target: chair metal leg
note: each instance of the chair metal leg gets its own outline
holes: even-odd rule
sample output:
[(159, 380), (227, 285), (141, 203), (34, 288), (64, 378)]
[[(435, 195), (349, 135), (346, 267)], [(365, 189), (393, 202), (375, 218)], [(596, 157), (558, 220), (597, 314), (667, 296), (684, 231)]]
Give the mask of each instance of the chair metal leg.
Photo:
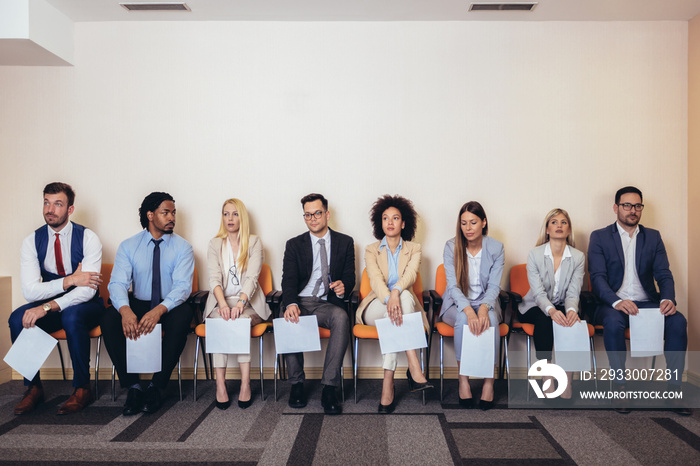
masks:
[[(421, 347), (420, 352), (421, 369), (423, 372), (425, 376), (425, 352), (423, 348), (422, 349)], [(426, 403), (426, 390), (421, 390), (422, 396), (422, 402), (424, 406)], [(427, 381), (427, 377), (426, 375), (426, 379)]]
[(178, 372), (178, 377), (179, 397), (179, 401), (183, 401), (182, 383), (181, 374), (181, 358), (178, 359), (178, 364), (177, 368)]
[(590, 338), (591, 351), (593, 368), (593, 372), (595, 387), (596, 391), (598, 388), (597, 365), (595, 351), (594, 336)]
[(264, 389), (263, 366), (263, 333), (259, 338), (259, 364), (260, 378), (261, 400), (265, 401)]
[(357, 403), (357, 377), (358, 355), (358, 341), (357, 337), (354, 337), (354, 356), (353, 375), (354, 393), (355, 403)]
[(59, 354), (59, 358), (60, 358), (62, 373), (64, 382), (66, 379), (67, 381), (66, 377), (65, 368), (64, 364), (62, 351), (60, 341), (58, 341), (57, 346)]
[(112, 364), (111, 388), (112, 396), (112, 402), (116, 401), (116, 394), (115, 375), (116, 370), (114, 364)]
[(652, 364), (651, 367), (652, 371), (654, 370), (655, 366), (656, 356), (653, 356), (652, 360)]
[(279, 401), (278, 400), (277, 389), (277, 378), (279, 362), (279, 356), (281, 355), (275, 354), (274, 373), (274, 394), (275, 402)]
[(508, 393), (510, 394), (511, 392), (511, 387), (509, 363), (508, 352), (508, 343), (507, 339), (504, 343), (505, 357), (505, 365), (507, 376)]
[[(529, 335), (527, 335), (527, 365), (528, 370), (527, 372), (529, 376), (529, 370), (531, 366), (531, 339)], [(530, 397), (530, 385), (528, 379), (528, 377), (526, 377), (527, 385), (527, 394), (526, 399), (529, 403)]]
[(99, 363), (100, 357), (101, 341), (102, 337), (98, 335), (97, 340), (96, 354), (95, 377), (95, 400), (99, 399)]
[(346, 401), (345, 400), (344, 383), (344, 367), (341, 365), (340, 371), (341, 375), (341, 392), (342, 402)]
[[(198, 336), (196, 339), (196, 343), (194, 359), (194, 365), (193, 388), (193, 401), (197, 402), (197, 384), (198, 362), (199, 351), (200, 345), (200, 340)], [(204, 359), (206, 362), (206, 354), (204, 354)]]
[(444, 371), (444, 362), (443, 358), (444, 352), (444, 348), (443, 335), (440, 335), (440, 391), (440, 398), (441, 404), (443, 401), (443, 391)]

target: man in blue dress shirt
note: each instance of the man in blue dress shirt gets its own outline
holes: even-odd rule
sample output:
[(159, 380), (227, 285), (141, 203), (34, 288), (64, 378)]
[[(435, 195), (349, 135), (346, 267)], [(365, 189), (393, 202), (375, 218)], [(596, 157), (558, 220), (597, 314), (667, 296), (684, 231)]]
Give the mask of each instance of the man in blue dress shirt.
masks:
[[(176, 211), (174, 200), (168, 193), (154, 192), (145, 197), (139, 210), (141, 224), (144, 230), (121, 243), (117, 252), (109, 286), (112, 306), (106, 311), (101, 325), (106, 347), (116, 368), (122, 388), (128, 388), (127, 399), (123, 409), (123, 415), (132, 415), (140, 412), (153, 413), (161, 407), (161, 391), (165, 389), (175, 366), (185, 345), (193, 313), (192, 309), (186, 302), (191, 292), (194, 268), (193, 248), (186, 240), (174, 233)], [(139, 374), (126, 372), (126, 339), (136, 340), (139, 336), (150, 334), (158, 323), (162, 323), (162, 364), (161, 371), (153, 375), (152, 380), (144, 390), (139, 381)], [(131, 286), (134, 293), (128, 294)]]

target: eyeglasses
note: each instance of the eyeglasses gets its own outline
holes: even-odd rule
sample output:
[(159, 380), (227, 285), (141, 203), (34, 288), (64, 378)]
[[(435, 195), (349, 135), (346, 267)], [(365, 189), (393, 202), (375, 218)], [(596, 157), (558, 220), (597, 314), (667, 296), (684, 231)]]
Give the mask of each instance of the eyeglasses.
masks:
[(236, 286), (240, 284), (239, 277), (238, 279), (237, 272), (237, 267), (234, 263), (234, 265), (230, 267), (229, 272), (231, 279), (232, 284)]
[(320, 219), (325, 212), (326, 211), (317, 210), (319, 211), (317, 211), (313, 213), (304, 213), (303, 216), (306, 221), (311, 220), (312, 217), (316, 219)]
[(624, 203), (620, 203), (622, 204), (618, 204), (624, 211), (628, 211), (632, 210), (633, 206), (635, 211), (642, 211), (644, 207), (644, 205), (640, 203), (638, 204)]

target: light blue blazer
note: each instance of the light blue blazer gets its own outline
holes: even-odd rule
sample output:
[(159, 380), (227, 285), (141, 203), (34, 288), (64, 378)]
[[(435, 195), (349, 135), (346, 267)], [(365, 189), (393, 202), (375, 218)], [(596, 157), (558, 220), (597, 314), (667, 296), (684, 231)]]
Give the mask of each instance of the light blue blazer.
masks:
[[(505, 260), (504, 247), (501, 242), (488, 236), (483, 235), (480, 272), (480, 279), (483, 290), (479, 297), (474, 301), (478, 303), (484, 303), (496, 311), (497, 315), (500, 321), (500, 307), (497, 302), (500, 290), (500, 286)], [(441, 317), (451, 306), (456, 306), (458, 312), (471, 305), (471, 301), (464, 294), (457, 285), (454, 259), (455, 237), (446, 242), (443, 256), (447, 287), (443, 297), (443, 303), (440, 313)]]
[(557, 295), (553, 295), (555, 284), (553, 262), (544, 255), (546, 243), (530, 251), (527, 262), (527, 273), (530, 289), (519, 306), (519, 311), (524, 314), (530, 309), (536, 306), (546, 313), (547, 307), (563, 303), (566, 310), (572, 309), (578, 312), (579, 308), (579, 297), (582, 286), (585, 268), (585, 254), (569, 245), (571, 257), (564, 258), (560, 265), (560, 280)]

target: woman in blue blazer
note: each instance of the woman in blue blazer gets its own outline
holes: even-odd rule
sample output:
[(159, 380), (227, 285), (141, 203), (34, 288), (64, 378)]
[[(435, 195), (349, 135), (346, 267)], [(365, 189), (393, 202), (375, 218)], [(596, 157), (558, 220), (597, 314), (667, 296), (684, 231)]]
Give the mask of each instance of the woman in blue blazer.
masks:
[[(482, 205), (474, 200), (462, 206), (459, 213), (455, 237), (446, 242), (444, 253), (444, 263), (447, 285), (440, 314), (442, 321), (455, 327), (454, 337), (456, 357), (459, 367), (461, 356), (464, 325), (468, 325), (471, 333), (478, 336), (491, 326), (496, 328), (494, 344), (497, 350), (499, 334), (498, 328), (501, 318), (501, 311), (498, 300), (505, 257), (503, 244), (488, 236), (487, 218)], [(494, 404), (494, 378), (487, 378), (484, 382), (479, 406), (483, 411), (492, 408)], [(470, 408), (474, 405), (468, 377), (459, 375), (459, 402), (461, 407)]]
[[(575, 248), (574, 234), (569, 215), (565, 210), (556, 208), (550, 211), (545, 217), (535, 249), (530, 251), (527, 262), (527, 273), (530, 289), (519, 306), (520, 322), (534, 324), (534, 340), (537, 359), (551, 359), (553, 343), (553, 322), (568, 327), (579, 321), (579, 298), (584, 275), (585, 254)], [(561, 398), (571, 398), (571, 382), (566, 390)]]

